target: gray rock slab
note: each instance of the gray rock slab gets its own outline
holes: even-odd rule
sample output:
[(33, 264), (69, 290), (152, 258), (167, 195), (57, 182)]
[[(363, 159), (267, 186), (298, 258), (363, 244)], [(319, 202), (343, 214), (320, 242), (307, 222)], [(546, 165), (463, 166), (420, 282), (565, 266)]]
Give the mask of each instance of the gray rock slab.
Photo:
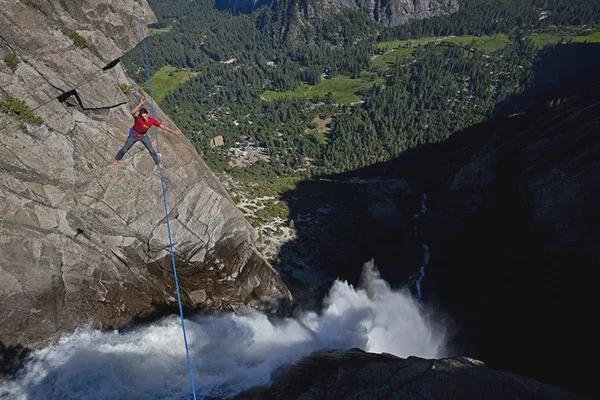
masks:
[[(104, 66), (133, 48), (147, 33), (146, 24), (156, 20), (146, 2), (133, 0), (60, 2), (38, 1), (39, 9), (18, 1), (0, 0), (0, 101), (9, 97), (21, 100), (44, 121), (40, 126), (20, 122), (6, 114), (0, 114), (0, 320), (0, 342), (5, 346), (41, 346), (85, 323), (102, 328), (117, 328), (174, 306), (175, 296), (160, 178), (147, 151), (138, 143), (131, 149), (121, 167), (111, 165), (115, 154), (124, 143), (132, 121), (128, 110), (143, 92), (128, 79), (121, 65), (102, 72)], [(185, 304), (189, 309), (211, 309), (276, 308), (278, 302), (292, 297), (277, 273), (252, 245), (257, 235), (188, 140), (163, 132), (150, 132), (160, 147), (175, 248)], [(1, 61), (8, 50), (16, 52), (20, 61), (14, 72)], [(72, 96), (61, 102), (56, 97), (76, 88), (83, 106)], [(75, 32), (85, 39), (86, 47), (78, 48), (68, 36)], [(156, 107), (156, 118), (173, 127), (174, 123)], [(126, 83), (134, 89), (128, 97), (118, 87)]]

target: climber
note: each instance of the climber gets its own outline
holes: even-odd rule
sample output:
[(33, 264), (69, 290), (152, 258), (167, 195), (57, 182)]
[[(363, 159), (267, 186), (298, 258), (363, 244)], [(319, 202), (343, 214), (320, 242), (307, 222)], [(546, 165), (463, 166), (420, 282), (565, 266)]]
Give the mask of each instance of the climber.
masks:
[(160, 163), (160, 156), (154, 149), (149, 138), (146, 134), (151, 126), (156, 126), (170, 133), (181, 136), (182, 132), (179, 130), (172, 129), (164, 125), (159, 121), (150, 116), (147, 109), (141, 107), (145, 102), (145, 98), (142, 96), (136, 106), (131, 110), (131, 114), (134, 119), (134, 125), (129, 130), (127, 140), (124, 146), (119, 151), (113, 161), (113, 165), (119, 165), (124, 155), (137, 141), (141, 141), (147, 149), (157, 165)]

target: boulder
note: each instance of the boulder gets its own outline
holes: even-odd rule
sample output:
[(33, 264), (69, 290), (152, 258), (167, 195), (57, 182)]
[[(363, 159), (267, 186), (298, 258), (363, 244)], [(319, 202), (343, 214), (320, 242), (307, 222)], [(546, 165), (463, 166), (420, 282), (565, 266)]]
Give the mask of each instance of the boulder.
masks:
[(358, 349), (346, 350), (336, 350), (317, 352), (303, 359), (293, 366), (285, 368), (275, 376), (270, 386), (252, 389), (236, 396), (234, 400), (289, 400), (300, 399), (304, 400), (339, 399), (400, 400), (473, 399), (478, 398), (491, 400), (498, 399), (583, 399), (583, 398), (555, 387), (526, 378), (488, 368), (483, 362), (465, 357), (449, 358), (434, 360), (411, 357), (404, 359), (387, 354), (379, 354), (367, 353)]

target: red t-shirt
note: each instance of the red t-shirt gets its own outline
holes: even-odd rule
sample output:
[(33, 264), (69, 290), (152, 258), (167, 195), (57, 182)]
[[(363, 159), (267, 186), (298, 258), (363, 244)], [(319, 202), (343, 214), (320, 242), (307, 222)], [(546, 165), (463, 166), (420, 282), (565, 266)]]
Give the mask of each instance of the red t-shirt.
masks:
[(139, 115), (135, 117), (135, 121), (133, 126), (134, 136), (138, 139), (144, 136), (150, 128), (152, 126), (160, 126), (161, 122), (149, 116), (147, 117), (147, 121), (144, 121)]

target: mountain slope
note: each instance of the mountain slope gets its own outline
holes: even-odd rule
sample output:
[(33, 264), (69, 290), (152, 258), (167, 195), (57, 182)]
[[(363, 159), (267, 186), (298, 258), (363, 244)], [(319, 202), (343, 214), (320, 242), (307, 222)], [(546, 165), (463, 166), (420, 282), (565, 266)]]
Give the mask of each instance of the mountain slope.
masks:
[[(292, 255), (296, 248), (311, 248), (311, 253), (320, 254), (307, 262), (312, 268), (333, 270), (332, 275), (355, 280), (357, 263), (373, 257), (381, 269), (382, 276), (396, 285), (405, 285), (423, 262), (422, 242), (428, 244), (430, 258), (421, 287), (424, 301), (441, 309), (455, 321), (447, 324), (455, 334), (454, 345), (457, 353), (475, 357), (495, 368), (512, 371), (585, 394), (597, 393), (592, 372), (582, 361), (595, 341), (595, 332), (588, 327), (587, 317), (594, 314), (595, 272), (600, 265), (599, 201), (600, 197), (600, 140), (600, 84), (596, 78), (585, 81), (587, 88), (574, 91), (575, 85), (563, 86), (561, 94), (525, 112), (480, 124), (454, 135), (443, 143), (418, 147), (391, 161), (342, 175), (329, 177), (329, 182), (305, 183), (286, 195), (298, 238), (286, 246)], [(420, 193), (428, 193), (426, 215), (419, 216), (418, 232), (414, 230), (414, 215), (419, 212)], [(328, 213), (319, 212), (326, 206)]]
[(458, 10), (459, 4), (458, 0), (321, 0), (317, 1), (297, 0), (260, 1), (246, 0), (217, 0), (215, 4), (219, 9), (228, 9), (234, 12), (250, 12), (262, 6), (267, 5), (274, 9), (293, 11), (290, 15), (294, 14), (309, 19), (321, 19), (329, 13), (338, 11), (344, 7), (349, 7), (363, 11), (376, 21), (386, 26), (396, 26), (411, 20), (420, 19), (447, 14)]
[(451, 13), (459, 9), (459, 0), (341, 0), (342, 4), (357, 8), (367, 13), (376, 21), (385, 26), (394, 26), (402, 24), (408, 21), (427, 18)]
[[(87, 323), (104, 328), (116, 328), (174, 307), (175, 299), (159, 178), (145, 149), (138, 145), (131, 150), (120, 169), (111, 165), (112, 159), (125, 140), (131, 122), (130, 105), (143, 94), (126, 76), (117, 59), (136, 45), (147, 33), (144, 22), (153, 22), (154, 16), (146, 3), (129, 0), (114, 1), (84, 0), (71, 4), (42, 1), (20, 2), (1, 0), (0, 5), (0, 87), (0, 215), (0, 317), (4, 322), (0, 330), (2, 348), (43, 345), (62, 333)], [(237, 309), (244, 306), (275, 307), (279, 300), (289, 300), (291, 295), (275, 271), (252, 246), (257, 235), (187, 139), (160, 132), (158, 137), (171, 210), (175, 248), (186, 307), (205, 309)], [(175, 125), (157, 108), (157, 117), (171, 127)]]

